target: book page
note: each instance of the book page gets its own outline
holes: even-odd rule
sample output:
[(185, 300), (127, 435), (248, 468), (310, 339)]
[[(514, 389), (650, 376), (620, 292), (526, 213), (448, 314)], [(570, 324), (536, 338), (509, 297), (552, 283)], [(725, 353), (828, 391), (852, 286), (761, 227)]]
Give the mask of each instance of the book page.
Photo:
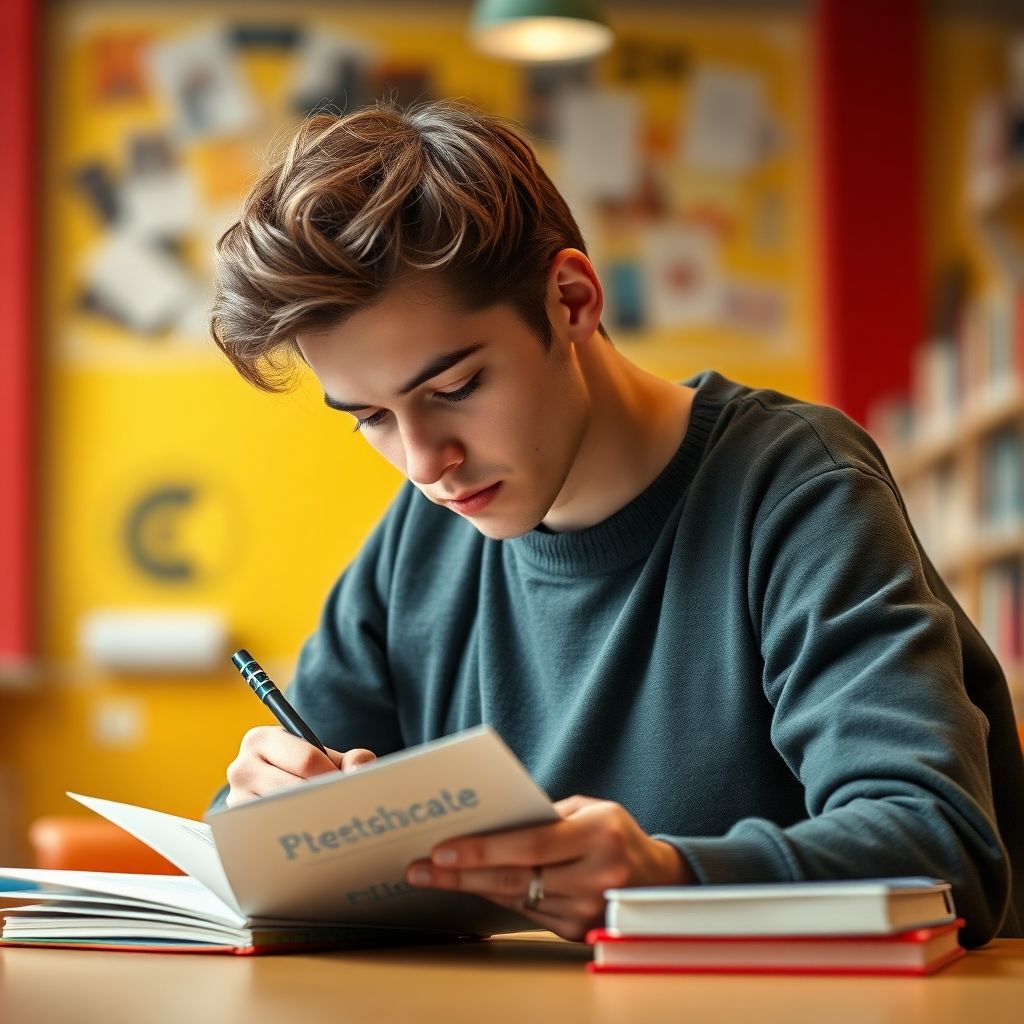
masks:
[[(125, 905), (148, 904), (173, 908), (202, 919), (238, 927), (246, 924), (245, 918), (227, 905), (200, 882), (187, 876), (131, 874), (104, 872), (18, 868), (2, 868), (0, 872), (3, 877), (26, 881), (45, 887), (47, 891), (59, 893), (61, 899), (71, 902), (81, 895), (102, 894), (108, 903), (121, 903)], [(25, 893), (7, 892), (4, 897), (24, 897)], [(31, 892), (32, 900), (39, 900), (41, 893)]]
[(290, 789), (208, 815), (222, 863), (242, 911), (250, 916), (429, 927), (487, 934), (536, 927), (530, 920), (473, 895), (417, 889), (404, 882), (405, 867), (444, 840), (457, 836), (557, 821), (557, 812), (514, 755), (491, 728), (482, 727), (373, 761), (353, 773), (323, 775)]
[(188, 819), (145, 808), (77, 794), (69, 792), (67, 795), (114, 823), (145, 843), (181, 870), (204, 885), (224, 903), (237, 913), (241, 912), (225, 873), (208, 825)]
[(79, 931), (87, 931), (90, 924), (110, 925), (114, 919), (120, 925), (123, 934), (129, 934), (134, 926), (125, 927), (124, 922), (146, 921), (151, 926), (167, 925), (187, 929), (200, 929), (204, 932), (219, 932), (225, 940), (234, 941), (244, 937), (247, 929), (215, 923), (205, 919), (174, 912), (169, 908), (163, 908), (157, 911), (150, 909), (138, 909), (133, 905), (119, 906), (107, 904), (90, 904), (86, 906), (77, 902), (73, 904), (33, 904), (18, 907), (13, 919), (8, 917), (8, 923), (18, 927), (29, 921), (41, 931), (49, 927), (63, 927), (73, 923)]

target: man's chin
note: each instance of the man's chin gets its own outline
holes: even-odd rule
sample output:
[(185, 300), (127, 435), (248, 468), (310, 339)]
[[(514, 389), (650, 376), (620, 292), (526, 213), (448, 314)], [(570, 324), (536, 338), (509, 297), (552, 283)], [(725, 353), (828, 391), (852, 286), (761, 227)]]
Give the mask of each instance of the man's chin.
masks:
[(478, 518), (461, 516), (487, 538), (495, 540), (511, 540), (529, 533), (538, 526), (541, 520), (512, 522), (498, 518), (489, 519), (485, 515)]

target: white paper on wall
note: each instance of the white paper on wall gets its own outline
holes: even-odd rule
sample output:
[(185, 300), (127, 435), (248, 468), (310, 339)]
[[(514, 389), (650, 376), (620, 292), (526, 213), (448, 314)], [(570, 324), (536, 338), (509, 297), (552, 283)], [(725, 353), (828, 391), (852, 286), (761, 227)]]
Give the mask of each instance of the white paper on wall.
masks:
[(305, 33), (295, 55), (293, 76), (288, 87), (288, 93), (293, 105), (303, 108), (324, 101), (335, 103), (346, 111), (369, 101), (365, 79), (368, 70), (377, 58), (376, 48), (364, 40), (319, 33)]
[(124, 321), (132, 329), (145, 334), (162, 329), (186, 307), (196, 288), (191, 277), (178, 261), (160, 248), (142, 238), (123, 231), (117, 231), (106, 236), (88, 257), (84, 277), (87, 286), (104, 306)]
[(692, 168), (731, 174), (742, 174), (753, 168), (762, 159), (768, 126), (762, 78), (754, 73), (722, 66), (705, 65), (697, 69), (694, 75), (688, 108), (683, 111), (681, 160)]
[(569, 90), (563, 94), (559, 102), (559, 136), (563, 141), (563, 162), (561, 177), (572, 184), (575, 194), (594, 200), (625, 200), (631, 198), (639, 188), (641, 173), (640, 148), (640, 116), (636, 97), (625, 92), (606, 90)]
[(721, 309), (721, 320), (724, 325), (744, 333), (764, 336), (777, 335), (784, 326), (786, 311), (786, 298), (781, 288), (776, 285), (761, 282), (737, 280), (729, 280), (723, 290)]
[(183, 36), (153, 45), (148, 56), (148, 67), (157, 88), (173, 111), (174, 131), (181, 138), (188, 139), (232, 134), (249, 130), (259, 119), (259, 107), (242, 75), (233, 50), (224, 31), (217, 25)]
[(195, 182), (191, 175), (179, 169), (153, 173), (137, 174), (125, 180), (120, 191), (122, 226), (126, 232), (145, 237), (175, 237), (187, 233), (195, 227), (200, 214), (200, 203)]
[(721, 314), (724, 282), (719, 264), (718, 246), (713, 237), (705, 232), (677, 226), (667, 226), (650, 232), (646, 240), (645, 257), (652, 324), (656, 327), (673, 327), (703, 325), (717, 321)]

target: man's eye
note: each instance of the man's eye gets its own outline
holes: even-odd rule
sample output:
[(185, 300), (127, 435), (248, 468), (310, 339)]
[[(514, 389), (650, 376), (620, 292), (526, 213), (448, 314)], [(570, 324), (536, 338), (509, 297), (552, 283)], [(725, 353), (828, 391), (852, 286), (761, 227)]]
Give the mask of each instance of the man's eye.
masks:
[(453, 391), (440, 391), (436, 392), (436, 396), (445, 401), (454, 403), (462, 401), (469, 397), (481, 384), (481, 372), (477, 372), (465, 385)]
[(387, 414), (387, 410), (382, 409), (377, 411), (369, 416), (360, 419), (358, 417), (353, 431), (359, 432), (365, 428), (371, 428), (377, 426)]

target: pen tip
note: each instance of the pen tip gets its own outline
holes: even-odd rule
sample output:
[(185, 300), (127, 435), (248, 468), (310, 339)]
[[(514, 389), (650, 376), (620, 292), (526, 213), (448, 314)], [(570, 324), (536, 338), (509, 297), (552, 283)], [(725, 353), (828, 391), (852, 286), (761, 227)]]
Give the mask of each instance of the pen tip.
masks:
[(244, 649), (240, 649), (231, 656), (232, 663), (240, 670), (253, 661), (252, 658), (248, 651)]

